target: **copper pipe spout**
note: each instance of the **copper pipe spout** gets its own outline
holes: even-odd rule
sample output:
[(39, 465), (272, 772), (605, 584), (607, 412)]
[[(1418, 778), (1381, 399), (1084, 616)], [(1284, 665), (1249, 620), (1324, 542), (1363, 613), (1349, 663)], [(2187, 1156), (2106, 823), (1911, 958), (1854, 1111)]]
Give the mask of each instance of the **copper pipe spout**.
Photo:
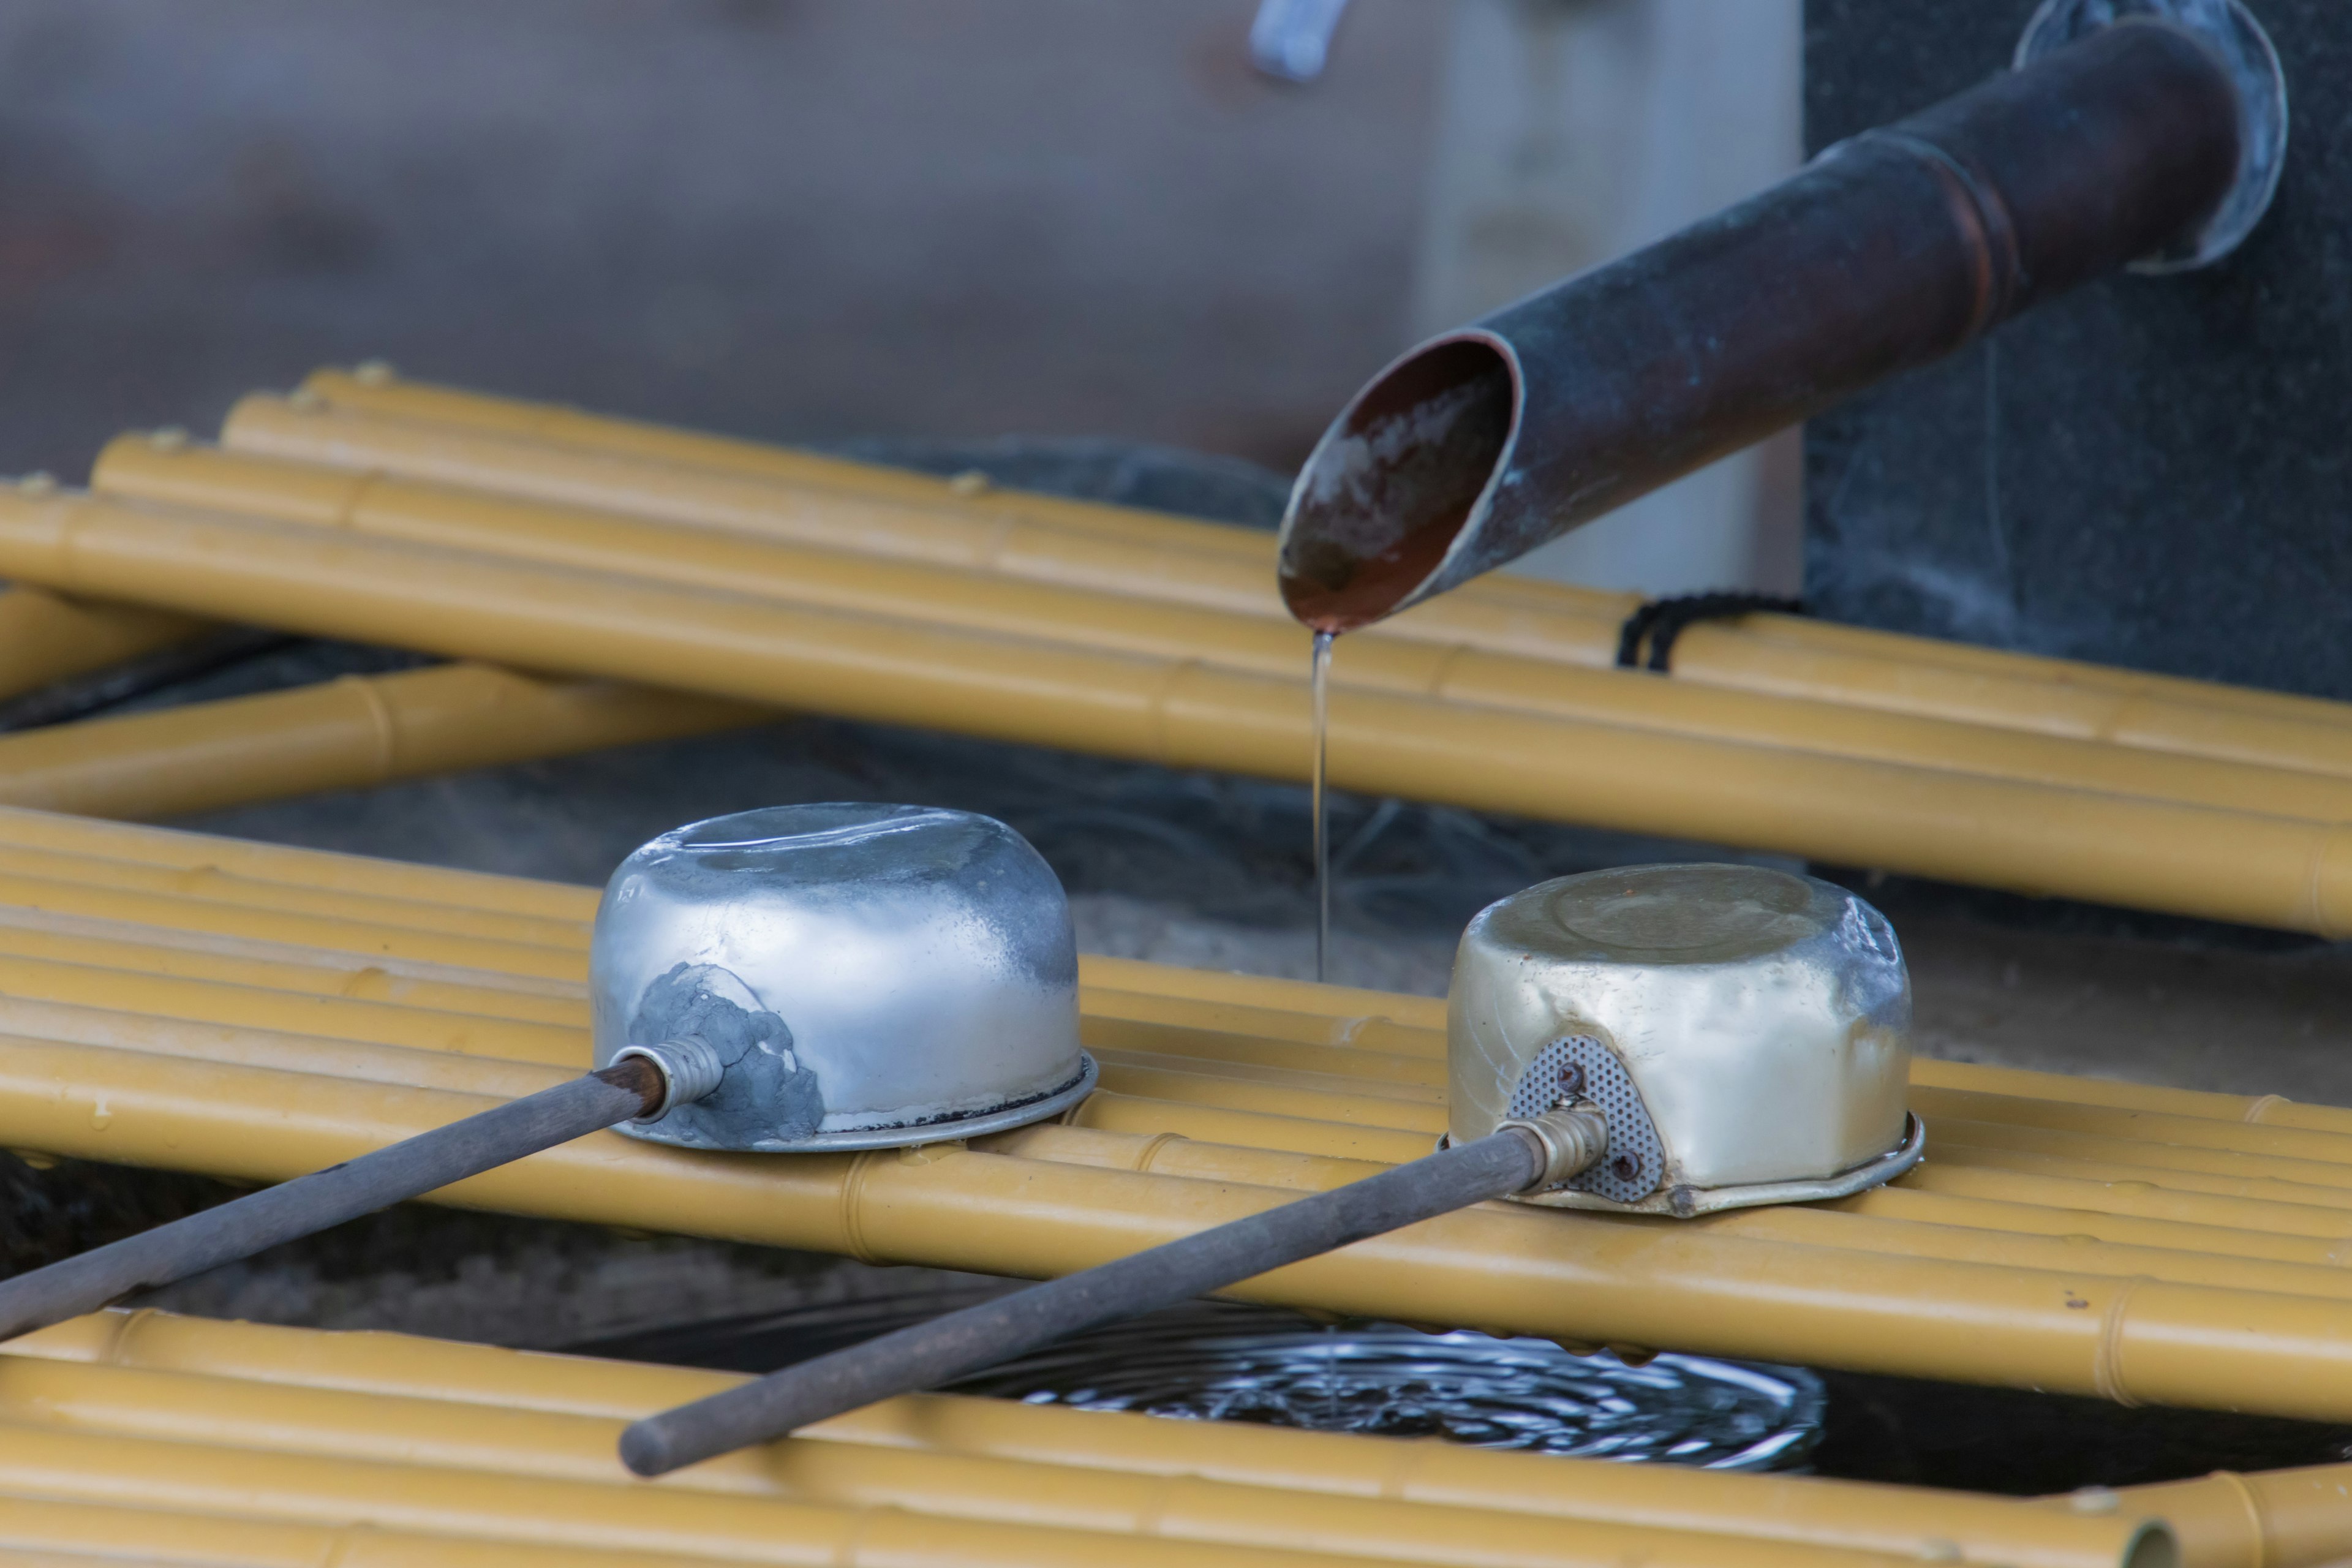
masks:
[(1943, 358), (2033, 303), (2196, 238), (2242, 180), (2245, 100), (2231, 62), (2187, 26), (2134, 16), (1906, 120), (1833, 146), (1782, 184), (1633, 255), (1585, 272), (1406, 353), (1358, 395), (1322, 438), (1299, 477), (1282, 531), (1279, 584), (1291, 614), (1319, 631), (1358, 628), (1511, 561), (1551, 538), (1896, 374)]

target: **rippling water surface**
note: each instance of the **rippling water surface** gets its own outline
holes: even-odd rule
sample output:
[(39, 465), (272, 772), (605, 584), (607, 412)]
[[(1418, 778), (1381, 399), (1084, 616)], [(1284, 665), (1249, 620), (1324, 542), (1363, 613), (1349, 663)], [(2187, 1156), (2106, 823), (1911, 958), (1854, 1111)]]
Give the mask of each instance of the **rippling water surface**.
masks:
[(1579, 1357), (1545, 1340), (1499, 1339), (1466, 1331), (1432, 1334), (1392, 1324), (1315, 1328), (1281, 1314), (1238, 1309), (1193, 1309), (1097, 1331), (964, 1381), (956, 1390), (1077, 1407), (1390, 1436), (1432, 1436), (1484, 1447), (1607, 1458), (1656, 1460), (1719, 1468), (1799, 1468), (1819, 1437), (1824, 1398), (1820, 1382), (1803, 1370), (1666, 1354), (1633, 1366), (1607, 1352)]

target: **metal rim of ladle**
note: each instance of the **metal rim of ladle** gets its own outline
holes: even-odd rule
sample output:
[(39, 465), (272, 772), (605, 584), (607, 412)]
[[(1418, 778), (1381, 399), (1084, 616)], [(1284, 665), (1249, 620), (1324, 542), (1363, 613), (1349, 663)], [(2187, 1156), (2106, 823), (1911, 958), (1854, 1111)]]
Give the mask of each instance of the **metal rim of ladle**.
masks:
[[(1629, 1204), (1568, 1188), (1512, 1195), (1509, 1201), (1543, 1206), (1618, 1213), (1654, 1214), (1685, 1217), (1733, 1208), (1820, 1201), (1849, 1196), (1892, 1181), (1916, 1165), (1925, 1155), (1925, 1127), (1916, 1113), (1906, 1112), (1905, 1134), (1894, 1148), (1850, 1168), (1819, 1179), (1699, 1188), (1683, 1184)], [(1441, 1135), (1435, 1146), (1441, 1151), (1451, 1145), (1451, 1133)]]
[(1669, 1187), (1634, 1203), (1620, 1203), (1595, 1194), (1569, 1189), (1515, 1196), (1512, 1201), (1553, 1207), (1569, 1207), (1622, 1213), (1647, 1213), (1685, 1217), (1733, 1208), (1820, 1201), (1850, 1196), (1893, 1180), (1918, 1163), (1925, 1152), (1925, 1128), (1916, 1113), (1907, 1113), (1904, 1136), (1895, 1147), (1855, 1166), (1824, 1178), (1703, 1188), (1685, 1184)]
[(1081, 1050), (1079, 1070), (1074, 1078), (1045, 1094), (964, 1115), (911, 1124), (906, 1122), (818, 1132), (803, 1139), (761, 1144), (757, 1152), (824, 1152), (915, 1147), (931, 1143), (959, 1141), (1014, 1129), (1056, 1116), (1091, 1095), (1099, 1079), (1099, 1066), (1090, 1053)]

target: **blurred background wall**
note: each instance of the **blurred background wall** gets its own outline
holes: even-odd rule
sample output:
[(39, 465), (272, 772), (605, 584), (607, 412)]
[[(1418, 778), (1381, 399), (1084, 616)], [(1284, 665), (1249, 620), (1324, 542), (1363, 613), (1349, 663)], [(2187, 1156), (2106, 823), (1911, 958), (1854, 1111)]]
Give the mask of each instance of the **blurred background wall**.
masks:
[[(1653, 237), (1792, 168), (1797, 153), (1799, 0), (1355, 0), (1317, 79), (1283, 83), (1251, 67), (1252, 0), (1156, 0), (1151, 5), (871, 0), (18, 0), (0, 18), (0, 468), (80, 475), (100, 442), (128, 425), (211, 426), (239, 391), (289, 384), (314, 363), (384, 356), (412, 374), (777, 439), (1101, 435), (1244, 458), (1288, 472), (1357, 384), (1413, 339)], [(1654, 592), (1795, 582), (1795, 465), (1781, 449), (1738, 458), (1549, 551), (1534, 569)]]
[[(1647, 244), (1793, 173), (1801, 159), (1801, 0), (1458, 0), (1451, 7), (1411, 312), (1416, 338), (1474, 318), (1565, 276)], [(1543, 548), (1519, 568), (1538, 574), (1660, 594), (1735, 585), (1796, 593), (1801, 537), (1801, 443), (1791, 433), (1717, 463)]]

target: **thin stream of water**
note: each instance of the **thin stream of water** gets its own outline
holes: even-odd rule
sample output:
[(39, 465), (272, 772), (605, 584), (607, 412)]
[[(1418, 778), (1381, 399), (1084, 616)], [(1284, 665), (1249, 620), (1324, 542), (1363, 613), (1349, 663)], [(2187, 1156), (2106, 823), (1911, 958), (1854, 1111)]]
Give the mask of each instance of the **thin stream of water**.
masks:
[(1336, 632), (1318, 630), (1313, 634), (1310, 676), (1313, 748), (1311, 782), (1312, 849), (1317, 903), (1316, 980), (1327, 981), (1330, 930), (1330, 874), (1326, 795), (1328, 674)]

